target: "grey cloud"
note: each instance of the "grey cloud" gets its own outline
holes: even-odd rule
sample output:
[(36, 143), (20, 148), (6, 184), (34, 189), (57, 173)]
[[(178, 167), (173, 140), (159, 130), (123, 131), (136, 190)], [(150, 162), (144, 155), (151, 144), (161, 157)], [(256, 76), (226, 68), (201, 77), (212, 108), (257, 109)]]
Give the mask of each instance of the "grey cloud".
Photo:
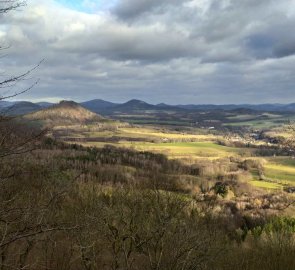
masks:
[(81, 41), (79, 44), (75, 43), (75, 36), (72, 36), (53, 44), (53, 47), (64, 51), (77, 52), (85, 54), (95, 54), (101, 57), (110, 59), (123, 61), (128, 60), (153, 61), (167, 61), (175, 58), (190, 57), (200, 57), (205, 51), (205, 45), (201, 41), (191, 40), (181, 34), (150, 30), (148, 29), (142, 31), (138, 30), (132, 30), (123, 28), (122, 31), (113, 35), (111, 31), (98, 30), (90, 35), (81, 35)]
[(291, 21), (288, 20), (284, 25), (280, 25), (275, 33), (276, 43), (274, 47), (274, 55), (277, 57), (283, 57), (290, 56), (295, 54), (295, 38), (293, 34), (295, 22), (295, 19)]
[(295, 55), (295, 46), (294, 42), (287, 44), (282, 45), (278, 48), (275, 49), (275, 52), (276, 56), (280, 57), (284, 57), (288, 56)]
[(250, 50), (255, 57), (258, 58), (266, 58), (273, 57), (273, 48), (275, 41), (272, 37), (264, 34), (258, 34), (258, 33), (253, 35), (246, 38), (245, 41), (246, 45)]
[(182, 2), (186, 2), (183, 0), (120, 0), (118, 4), (112, 10), (115, 15), (124, 20), (128, 20), (136, 18), (144, 14), (145, 13), (153, 11), (160, 8), (165, 7), (169, 5), (181, 5)]
[(291, 34), (294, 28), (295, 20), (294, 18), (288, 18), (284, 16), (280, 16), (272, 19), (272, 24), (267, 24), (262, 31), (260, 30), (251, 34), (245, 38), (245, 44), (250, 53), (256, 58), (279, 58), (294, 55), (295, 53), (295, 37)]
[[(92, 17), (77, 22), (73, 14), (62, 19), (58, 17), (52, 21), (47, 17), (35, 15), (31, 16), (26, 15), (23, 21), (18, 20), (15, 24), (23, 23), (24, 27), (14, 26), (19, 32), (11, 31), (10, 36), (13, 43), (21, 44), (18, 39), (23, 39), (22, 44), (26, 44), (33, 51), (38, 47), (48, 47), (52, 50), (57, 50), (85, 55), (93, 55), (113, 60), (126, 61), (130, 60), (147, 62), (152, 61), (169, 61), (176, 58), (185, 58), (190, 57), (199, 59), (203, 62), (235, 62), (247, 60), (251, 57), (259, 59), (269, 57), (277, 57), (293, 51), (288, 44), (275, 43), (276, 37), (269, 36), (269, 40), (275, 41), (268, 44), (268, 33), (261, 32), (261, 27), (264, 32), (268, 21), (264, 22), (260, 19), (264, 9), (263, 5), (270, 1), (264, 0), (255, 8), (250, 0), (242, 0), (239, 6), (236, 1), (214, 0), (208, 0), (211, 4), (209, 10), (204, 16), (199, 13), (199, 7), (180, 5), (185, 1), (178, 1), (177, 6), (174, 0), (151, 1), (125, 0), (118, 3), (116, 9), (123, 7), (150, 11), (146, 14), (141, 16), (141, 24), (129, 25), (118, 21), (114, 18), (101, 22)], [(153, 13), (149, 8), (159, 7), (167, 4), (164, 14)], [(272, 23), (276, 23), (282, 19), (279, 11)], [(49, 31), (36, 31), (36, 25), (41, 26)], [(275, 10), (271, 9), (266, 14), (273, 14)], [(276, 32), (280, 33), (281, 28), (279, 26)], [(75, 26), (78, 30), (72, 31)], [(36, 20), (34, 25), (32, 17)], [(253, 23), (259, 25), (253, 27)], [(30, 40), (35, 41), (30, 44)]]

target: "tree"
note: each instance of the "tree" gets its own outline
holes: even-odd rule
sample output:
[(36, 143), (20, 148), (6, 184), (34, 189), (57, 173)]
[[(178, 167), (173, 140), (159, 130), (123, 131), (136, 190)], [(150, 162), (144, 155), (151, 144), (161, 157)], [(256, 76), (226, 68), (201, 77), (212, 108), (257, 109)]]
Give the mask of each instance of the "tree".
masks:
[(20, 7), (25, 5), (26, 3), (25, 1), (9, 0), (1, 0), (0, 3), (0, 14), (6, 13), (10, 11), (14, 10)]
[[(43, 60), (42, 61), (37, 64), (37, 65), (23, 73), (16, 75), (11, 76), (1, 81), (0, 82), (0, 89), (6, 89), (10, 88), (14, 86), (18, 83), (27, 79), (30, 74), (36, 69), (38, 68)], [(0, 0), (0, 16), (4, 16), (5, 14), (9, 12), (17, 9), (26, 5), (26, 1), (6, 0)], [(37, 80), (28, 87), (14, 93), (8, 94), (5, 95), (0, 93), (0, 101), (3, 100), (11, 98), (17, 96), (26, 92), (33, 88), (38, 82), (40, 80)], [(4, 50), (9, 48), (7, 47), (1, 47), (0, 45), (0, 50)]]
[[(43, 132), (39, 134), (33, 134), (27, 130), (29, 129), (24, 130), (24, 126), (17, 125), (13, 122), (11, 117), (7, 117), (3, 111), (2, 111), (0, 115), (0, 160), (6, 157), (13, 155), (18, 155), (26, 152), (31, 149), (30, 144), (35, 142), (35, 140), (43, 134)], [(5, 89), (6, 94), (0, 93), (0, 101), (15, 97), (28, 91), (34, 87), (38, 82), (40, 80), (37, 80), (27, 87), (21, 90), (17, 91), (13, 93), (6, 91), (20, 82), (26, 80), (31, 73), (40, 66), (40, 65), (43, 60), (37, 64), (37, 65), (23, 73), (16, 75), (11, 76), (0, 81), (0, 91)], [(15, 10), (26, 5), (26, 1), (10, 0), (0, 0), (0, 16), (4, 16), (8, 12)], [(22, 133), (21, 137), (16, 138), (17, 135), (17, 131), (19, 131), (18, 133)], [(0, 50), (8, 49), (8, 47), (0, 47)], [(0, 182), (3, 176), (0, 172)]]
[[(38, 143), (38, 138), (44, 134), (44, 132), (32, 132), (32, 129), (15, 121), (15, 119), (5, 116), (0, 114), (0, 269), (7, 269), (12, 267), (18, 262), (18, 269), (24, 269), (27, 256), (41, 235), (56, 231), (63, 229), (58, 224), (54, 224), (54, 219), (49, 218), (51, 214), (48, 210), (55, 202), (54, 198), (46, 196), (46, 190), (41, 187), (36, 191), (36, 197), (32, 196), (33, 188), (29, 184), (34, 180), (40, 180), (36, 176), (31, 179), (34, 172), (34, 168), (25, 168), (29, 172), (27, 176), (23, 175), (25, 171), (22, 163), (28, 157), (24, 155), (33, 149), (35, 144)], [(41, 63), (21, 74), (12, 76), (0, 81), (0, 90), (9, 89), (27, 78)], [(25, 1), (16, 1), (8, 0), (6, 1), (0, 1), (0, 16), (5, 16), (6, 13), (17, 9), (25, 5)], [(28, 87), (10, 94), (0, 94), (0, 101), (17, 96), (28, 91), (38, 83), (37, 80)], [(1, 49), (4, 50), (9, 48), (2, 47)], [(40, 198), (42, 191), (44, 197)]]

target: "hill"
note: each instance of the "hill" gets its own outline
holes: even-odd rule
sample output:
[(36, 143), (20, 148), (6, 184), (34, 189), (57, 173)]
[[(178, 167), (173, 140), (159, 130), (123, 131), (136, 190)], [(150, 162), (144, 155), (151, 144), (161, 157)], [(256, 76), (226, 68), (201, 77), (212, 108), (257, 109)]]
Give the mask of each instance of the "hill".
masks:
[(45, 122), (47, 126), (48, 125), (65, 125), (84, 124), (98, 122), (104, 119), (103, 117), (88, 110), (84, 108), (78, 104), (72, 101), (61, 101), (60, 103), (51, 107), (26, 115), (25, 119)]
[(100, 99), (94, 99), (96, 100), (92, 100), (80, 103), (81, 106), (91, 111), (96, 113), (100, 113), (104, 111), (106, 109), (112, 108), (117, 106), (118, 104), (110, 102)]
[(118, 105), (112, 109), (117, 110), (118, 110), (126, 112), (138, 111), (143, 110), (155, 110), (158, 108), (154, 105), (152, 105), (143, 101), (135, 99), (133, 99), (125, 103)]
[(109, 115), (125, 114), (134, 113), (146, 113), (146, 111), (151, 111), (160, 113), (160, 112), (168, 110), (173, 110), (175, 111), (184, 110), (180, 108), (175, 106), (169, 105), (162, 103), (163, 104), (153, 105), (148, 103), (141, 100), (135, 99), (130, 100), (125, 103), (119, 104), (114, 103), (98, 99), (99, 100), (93, 100), (86, 102), (80, 103), (83, 107), (88, 109), (94, 112)]
[(4, 109), (4, 113), (10, 115), (22, 115), (34, 112), (39, 110), (43, 108), (39, 105), (31, 102), (23, 101), (22, 102), (18, 102), (14, 104), (11, 106), (7, 107)]
[(165, 108), (163, 109), (174, 107), (172, 108), (176, 108), (172, 105), (169, 105), (165, 103), (160, 103), (155, 105), (159, 108)]

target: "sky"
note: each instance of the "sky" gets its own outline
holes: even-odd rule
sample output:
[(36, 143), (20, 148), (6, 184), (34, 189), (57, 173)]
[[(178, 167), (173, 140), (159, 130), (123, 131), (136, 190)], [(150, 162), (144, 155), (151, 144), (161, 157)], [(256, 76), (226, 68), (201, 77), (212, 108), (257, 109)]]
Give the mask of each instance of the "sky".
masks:
[(0, 16), (0, 45), (8, 49), (1, 50), (0, 74), (4, 78), (25, 72), (44, 60), (28, 79), (5, 91), (12, 92), (21, 90), (38, 80), (38, 85), (17, 99), (36, 101), (56, 101), (64, 99), (79, 101), (94, 99), (103, 99), (115, 102), (124, 102), (131, 99), (139, 99), (155, 104), (162, 102), (173, 104), (199, 104), (290, 103), (295, 102), (295, 0), (103, 0), (27, 0), (27, 5), (18, 10)]

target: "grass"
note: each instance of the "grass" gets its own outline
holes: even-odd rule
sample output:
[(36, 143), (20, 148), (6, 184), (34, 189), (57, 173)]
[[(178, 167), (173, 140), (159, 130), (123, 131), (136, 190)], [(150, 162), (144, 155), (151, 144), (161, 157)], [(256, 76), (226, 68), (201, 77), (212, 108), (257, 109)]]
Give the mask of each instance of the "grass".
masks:
[[(259, 119), (258, 115), (253, 115), (252, 118), (257, 118), (255, 119), (251, 119), (251, 115), (240, 115), (228, 117), (227, 119), (231, 121), (232, 120), (233, 122), (223, 124), (225, 125), (223, 126), (246, 126), (257, 129), (269, 129), (280, 128), (285, 125), (290, 121), (294, 121), (295, 120), (295, 116), (294, 114), (290, 115), (283, 115), (267, 113), (264, 113), (260, 116), (268, 117), (265, 119)], [(238, 120), (238, 122), (236, 121), (234, 120)]]
[(252, 171), (253, 179), (250, 183), (257, 187), (268, 189), (283, 189), (283, 187), (287, 185), (291, 186), (295, 184), (295, 160), (291, 158), (287, 157), (271, 157), (273, 158), (264, 159), (264, 175), (267, 180), (259, 180), (258, 171)]
[(271, 158), (270, 160), (275, 163), (278, 164), (288, 166), (294, 167), (295, 169), (295, 159), (294, 159), (290, 157), (274, 157), (276, 158)]
[[(212, 134), (198, 134), (168, 131), (160, 129), (152, 128), (128, 127), (121, 127), (113, 131), (95, 131), (91, 131), (87, 131), (87, 129), (81, 130), (73, 130), (70, 134), (66, 136), (70, 137), (77, 137), (94, 138), (101, 138), (99, 137), (110, 138), (115, 136), (122, 138), (122, 140), (134, 139), (138, 139), (138, 141), (144, 141), (148, 140), (161, 141), (169, 140), (182, 141), (214, 141), (219, 137)], [(64, 138), (66, 141), (66, 137)]]
[[(212, 142), (193, 142), (187, 143), (183, 142), (169, 143), (161, 143), (135, 142), (121, 141), (120, 143), (111, 145), (124, 147), (133, 148), (140, 151), (150, 151), (165, 154), (170, 158), (179, 159), (188, 158), (193, 159), (204, 158), (211, 159), (215, 159), (239, 155), (240, 148), (235, 148), (223, 146), (216, 144)], [(89, 142), (84, 145), (92, 146), (101, 147), (105, 145), (105, 143), (94, 142)]]
[[(245, 149), (223, 146), (215, 143), (219, 137), (213, 134), (203, 134), (195, 130), (189, 132), (176, 132), (176, 131), (159, 128), (145, 127), (121, 127), (113, 131), (84, 131), (82, 133), (85, 138), (110, 138), (115, 136), (120, 138), (120, 142), (108, 142), (92, 141), (84, 142), (83, 145), (88, 146), (102, 147), (107, 144), (121, 147), (132, 148), (141, 151), (148, 151), (160, 153), (167, 155), (169, 158), (178, 159), (213, 159), (211, 160), (233, 156), (240, 156), (244, 151), (244, 156), (250, 153), (251, 149)], [(67, 136), (74, 137), (74, 133)]]
[(256, 118), (256, 116), (254, 115), (248, 114), (244, 114), (246, 115), (238, 115), (226, 117), (228, 118), (226, 119), (233, 120), (248, 121)]
[(266, 162), (263, 167), (264, 167), (264, 175), (267, 180), (265, 181), (258, 180), (259, 178), (258, 173), (255, 171), (252, 172), (253, 177), (253, 181), (251, 183), (255, 186), (269, 188), (273, 187), (274, 188), (281, 188), (285, 185), (295, 185), (295, 162), (292, 158), (284, 157), (274, 157), (272, 158), (264, 159)]
[(269, 163), (265, 165), (265, 176), (273, 181), (289, 184), (295, 184), (295, 167), (291, 166), (282, 165), (278, 164)]
[(164, 138), (173, 139), (186, 139), (207, 140), (211, 140), (216, 139), (216, 136), (211, 134), (201, 135), (203, 134), (193, 134), (177, 133), (165, 132), (153, 129), (143, 128), (121, 128), (120, 130), (120, 134), (132, 137), (152, 137), (166, 139)]
[(267, 160), (268, 162), (264, 165), (265, 171), (265, 175), (267, 178), (280, 183), (286, 184), (290, 184), (294, 185), (295, 183), (295, 160), (290, 157), (272, 157)]
[(151, 120), (137, 119), (139, 120), (132, 119), (128, 119), (129, 124), (130, 123), (137, 124), (145, 124), (162, 125), (180, 126), (189, 126), (192, 124), (182, 121), (164, 120), (162, 120), (154, 119), (156, 120)]
[(254, 180), (250, 182), (253, 186), (261, 188), (273, 190), (276, 189), (282, 189), (283, 186), (277, 183), (270, 182), (257, 180)]
[(255, 128), (271, 128), (284, 125), (282, 123), (286, 123), (290, 117), (294, 117), (294, 115), (289, 115), (287, 116), (283, 114), (266, 113), (262, 113), (258, 112), (255, 114), (238, 114), (227, 117), (227, 120), (232, 121), (229, 123), (224, 123), (224, 125), (233, 126), (247, 126)]

